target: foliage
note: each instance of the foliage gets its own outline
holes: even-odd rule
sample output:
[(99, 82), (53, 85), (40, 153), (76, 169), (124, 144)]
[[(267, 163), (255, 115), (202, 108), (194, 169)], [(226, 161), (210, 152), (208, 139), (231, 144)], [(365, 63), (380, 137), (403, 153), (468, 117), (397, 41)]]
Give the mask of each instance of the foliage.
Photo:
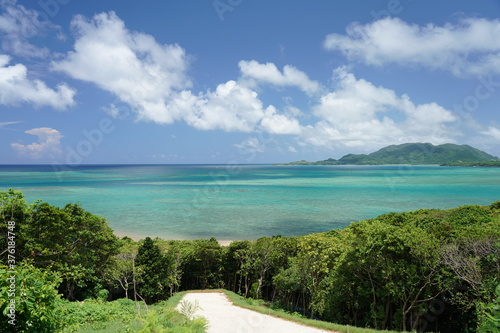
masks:
[(62, 317), (66, 318), (67, 322), (66, 331), (76, 331), (86, 325), (95, 329), (104, 329), (107, 325), (104, 323), (118, 320), (122, 323), (129, 324), (133, 321), (136, 315), (134, 304), (133, 300), (121, 299), (111, 302), (104, 302), (97, 300), (88, 299), (81, 302), (70, 302), (66, 300), (59, 302), (59, 312)]
[(183, 274), (181, 284), (187, 289), (196, 289), (219, 288), (223, 286), (222, 277), (223, 261), (224, 257), (222, 248), (215, 238), (207, 240), (203, 239), (183, 242), (182, 253), (182, 268)]
[(110, 268), (106, 272), (105, 279), (113, 286), (119, 286), (125, 294), (125, 298), (129, 298), (129, 289), (132, 289), (132, 297), (133, 299), (134, 285), (136, 278), (136, 271), (135, 262), (139, 245), (131, 239), (127, 237), (125, 237), (119, 241), (121, 245), (118, 254), (111, 259)]
[(57, 312), (57, 304), (60, 299), (56, 289), (60, 279), (57, 275), (47, 270), (41, 270), (27, 263), (20, 263), (14, 268), (8, 267), (4, 265), (0, 265), (0, 311), (3, 315), (3, 319), (0, 326), (2, 332), (50, 333), (55, 331), (64, 325), (65, 318), (60, 316)]
[(0, 227), (3, 243), (7, 233), (5, 220), (15, 221), (16, 241), (16, 255), (18, 260), (30, 259), (35, 267), (46, 268), (59, 273), (63, 281), (62, 289), (65, 297), (69, 299), (76, 299), (75, 291), (77, 287), (96, 286), (100, 282), (109, 266), (111, 257), (117, 253), (118, 247), (117, 239), (112, 230), (104, 219), (86, 211), (80, 206), (76, 204), (68, 204), (63, 208), (52, 206), (47, 203), (36, 202), (29, 206), (25, 201), (22, 192), (10, 190), (6, 192), (0, 192), (0, 215), (4, 221)]
[(137, 332), (142, 333), (156, 333), (169, 332), (202, 333), (206, 331), (207, 323), (204, 318), (189, 318), (171, 308), (160, 308), (160, 309), (152, 311), (143, 319), (143, 328)]
[(197, 311), (201, 309), (198, 302), (193, 303), (183, 300), (182, 300), (179, 305), (180, 305), (180, 313), (184, 315), (192, 321), (195, 317), (196, 310)]
[(481, 304), (479, 307), (480, 317), (479, 319), (478, 332), (483, 333), (494, 333), (500, 331), (500, 284), (497, 284), (495, 292), (495, 299), (491, 303), (485, 304)]
[[(496, 332), (499, 313), (500, 239), (500, 201), (487, 206), (470, 205), (447, 210), (418, 210), (413, 212), (384, 214), (376, 218), (355, 223), (344, 229), (296, 237), (263, 237), (254, 241), (237, 241), (224, 248), (214, 239), (175, 241), (148, 238), (138, 242), (125, 238), (118, 241), (103, 219), (87, 212), (78, 205), (68, 204), (63, 209), (39, 202), (30, 205), (25, 202), (21, 191), (0, 192), (0, 206), (2, 246), (7, 247), (8, 221), (16, 224), (16, 258), (27, 273), (20, 274), (28, 291), (18, 297), (37, 297), (37, 302), (20, 300), (19, 319), (24, 315), (41, 327), (38, 332), (55, 331), (64, 325), (67, 332), (103, 328), (109, 332), (122, 331), (167, 332), (172, 330), (201, 331), (205, 323), (173, 311), (169, 302), (178, 302), (181, 294), (174, 294), (179, 290), (225, 288), (247, 297), (246, 306), (269, 312), (275, 311), (291, 318), (314, 318), (338, 323), (340, 332), (348, 325), (350, 332), (355, 332), (351, 325), (376, 329), (446, 332)], [(83, 303), (62, 301), (57, 294), (58, 286), (67, 298), (87, 299)], [(150, 306), (129, 300), (145, 297)], [(55, 315), (68, 320), (53, 323)], [(115, 302), (105, 302), (116, 297), (126, 297)], [(150, 305), (173, 296), (168, 301)], [(2, 262), (7, 263), (4, 250)], [(44, 287), (34, 288), (37, 283)]]
[(61, 301), (59, 304), (59, 311), (60, 315), (66, 318), (67, 322), (63, 332), (93, 332), (97, 331), (108, 332), (170, 332), (174, 331), (185, 332), (204, 332), (206, 322), (201, 319), (190, 319), (176, 311), (170, 306), (163, 303), (150, 307), (148, 313), (141, 317), (137, 315), (134, 302), (129, 299), (120, 299), (110, 302), (104, 302), (97, 300), (87, 300), (83, 302), (75, 302)]
[(141, 282), (139, 285), (139, 293), (144, 296), (149, 303), (159, 301), (165, 294), (167, 283), (167, 276), (168, 264), (167, 259), (161, 252), (160, 248), (155, 244), (151, 238), (147, 237), (139, 248), (136, 259), (136, 264), (138, 265), (141, 272), (140, 274)]
[[(24, 194), (20, 191), (10, 189), (7, 191), (0, 191), (0, 249), (7, 249), (8, 235), (18, 235), (19, 229), (27, 214), (29, 214), (30, 207), (24, 199)], [(8, 251), (2, 251), (0, 255), (0, 259), (7, 264)], [(24, 242), (22, 237), (16, 237), (16, 250), (19, 250), (20, 246)]]

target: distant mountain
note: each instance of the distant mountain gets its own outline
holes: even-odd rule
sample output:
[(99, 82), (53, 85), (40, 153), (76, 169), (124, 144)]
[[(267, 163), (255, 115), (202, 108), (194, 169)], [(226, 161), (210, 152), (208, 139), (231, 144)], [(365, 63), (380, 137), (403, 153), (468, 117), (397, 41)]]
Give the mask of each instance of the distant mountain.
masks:
[(406, 144), (388, 146), (368, 155), (364, 154), (348, 154), (337, 160), (331, 158), (327, 160), (315, 162), (299, 161), (298, 162), (286, 163), (286, 165), (368, 165), (399, 164), (422, 165), (428, 164), (443, 165), (476, 165), (487, 162), (495, 162), (500, 161), (497, 157), (487, 154), (487, 153), (467, 145), (446, 144), (440, 145), (434, 145), (430, 143), (404, 143)]

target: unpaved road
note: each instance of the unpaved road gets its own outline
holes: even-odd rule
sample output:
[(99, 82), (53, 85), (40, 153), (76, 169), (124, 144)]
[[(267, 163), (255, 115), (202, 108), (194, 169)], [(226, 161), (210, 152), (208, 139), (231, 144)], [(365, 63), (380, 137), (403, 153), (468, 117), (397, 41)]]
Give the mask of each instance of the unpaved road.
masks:
[(210, 333), (307, 333), (333, 332), (309, 327), (303, 325), (249, 310), (235, 306), (230, 302), (224, 294), (219, 292), (214, 292), (210, 293), (188, 293), (182, 299), (192, 303), (197, 301), (200, 308), (195, 314), (195, 316), (201, 316), (206, 318), (209, 324), (207, 332)]

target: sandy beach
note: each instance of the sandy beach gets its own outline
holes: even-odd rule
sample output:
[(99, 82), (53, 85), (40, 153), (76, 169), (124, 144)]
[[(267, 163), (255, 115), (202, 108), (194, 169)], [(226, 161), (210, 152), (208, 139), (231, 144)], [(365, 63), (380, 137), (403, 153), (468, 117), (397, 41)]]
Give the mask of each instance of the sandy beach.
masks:
[[(155, 236), (140, 235), (134, 234), (129, 234), (121, 232), (114, 231), (114, 234), (119, 238), (128, 237), (134, 240), (134, 241), (138, 241), (146, 238), (147, 237), (154, 239), (157, 237)], [(228, 246), (234, 241), (232, 240), (217, 240), (220, 245), (223, 246)], [(179, 239), (182, 240), (188, 240), (186, 239)]]

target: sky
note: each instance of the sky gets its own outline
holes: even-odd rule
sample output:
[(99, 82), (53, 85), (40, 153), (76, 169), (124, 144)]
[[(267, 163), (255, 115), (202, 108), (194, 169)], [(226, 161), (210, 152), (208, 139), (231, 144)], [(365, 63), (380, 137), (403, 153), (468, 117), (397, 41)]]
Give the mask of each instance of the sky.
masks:
[(299, 1), (295, 0), (174, 0), (164, 1), (86, 0), (0, 0), (0, 164), (56, 164), (64, 166), (87, 164), (231, 164), (270, 163), (337, 158), (349, 153), (370, 153), (388, 145), (416, 142), (467, 144), (500, 157), (500, 0), (471, 1), (467, 0), (439, 1), (385, 0), (358, 1), (338, 0)]

